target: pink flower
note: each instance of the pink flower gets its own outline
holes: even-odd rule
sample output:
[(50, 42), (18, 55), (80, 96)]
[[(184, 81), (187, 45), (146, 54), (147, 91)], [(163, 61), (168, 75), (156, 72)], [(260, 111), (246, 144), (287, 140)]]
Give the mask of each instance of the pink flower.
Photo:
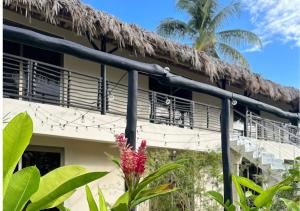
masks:
[(140, 176), (144, 173), (145, 169), (145, 165), (147, 158), (145, 153), (146, 147), (146, 140), (142, 140), (141, 144), (137, 152), (132, 149), (132, 147), (127, 144), (127, 139), (124, 134), (114, 136), (118, 145), (120, 152), (121, 168), (126, 177), (127, 177), (131, 174), (139, 175)]

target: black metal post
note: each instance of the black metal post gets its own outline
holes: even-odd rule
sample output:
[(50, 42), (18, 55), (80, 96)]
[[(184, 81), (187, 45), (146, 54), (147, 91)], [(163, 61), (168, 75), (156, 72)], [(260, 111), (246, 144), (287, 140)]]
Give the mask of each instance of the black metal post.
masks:
[(248, 120), (249, 122), (248, 117), (248, 113), (249, 109), (248, 111), (248, 106), (245, 106), (245, 118), (244, 122), (245, 120), (244, 125), (244, 136), (248, 137)]
[(226, 98), (225, 97), (222, 101), (221, 123), (221, 136), (222, 154), (223, 170), (224, 190), (224, 203), (227, 201), (233, 202), (232, 197), (232, 184), (230, 160), (230, 108), (230, 103), (231, 103), (230, 99)]
[[(102, 63), (101, 64), (101, 75), (100, 75), (102, 80), (102, 84), (101, 101), (101, 114), (106, 114), (107, 106), (107, 94), (106, 71), (106, 65)], [(106, 52), (106, 39), (104, 36), (101, 40), (101, 50), (102, 52)]]
[(34, 65), (32, 60), (30, 60), (29, 63), (28, 79), (28, 87), (27, 85), (28, 89), (27, 92), (29, 101), (32, 101), (33, 93), (33, 79)]
[(67, 80), (68, 80), (67, 87), (67, 107), (71, 106), (70, 105), (70, 89), (71, 83), (70, 85), (71, 81), (71, 72), (70, 71), (66, 72), (68, 73)]
[(127, 107), (126, 126), (125, 135), (127, 139), (128, 137), (128, 143), (134, 150), (136, 147), (136, 135), (137, 115), (137, 104), (138, 84), (138, 72), (135, 70), (131, 70), (129, 71), (128, 72), (128, 96)]
[[(136, 149), (136, 136), (137, 116), (137, 104), (138, 84), (138, 72), (135, 70), (132, 70), (128, 71), (128, 94), (127, 109), (126, 124), (125, 135), (128, 140), (128, 144), (134, 149)], [(135, 211), (135, 208), (134, 208), (129, 211)], [(127, 190), (127, 188), (125, 185), (125, 189)]]

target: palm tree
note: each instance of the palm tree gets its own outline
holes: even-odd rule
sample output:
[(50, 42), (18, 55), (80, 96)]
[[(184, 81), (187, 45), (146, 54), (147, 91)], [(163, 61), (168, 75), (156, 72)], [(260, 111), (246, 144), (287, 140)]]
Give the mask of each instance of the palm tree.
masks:
[(181, 10), (187, 12), (190, 18), (187, 22), (171, 18), (167, 18), (161, 22), (157, 29), (158, 33), (163, 36), (174, 38), (187, 38), (193, 40), (193, 47), (201, 51), (204, 51), (210, 55), (219, 58), (221, 57), (237, 64), (249, 67), (247, 60), (245, 58), (235, 47), (244, 47), (249, 45), (253, 45), (261, 47), (261, 41), (257, 35), (249, 31), (239, 29), (225, 30), (221, 30), (223, 27), (226, 20), (235, 15), (239, 15), (241, 8), (241, 4), (238, 2), (233, 3), (218, 11), (218, 5), (217, 0), (177, 0), (176, 6)]

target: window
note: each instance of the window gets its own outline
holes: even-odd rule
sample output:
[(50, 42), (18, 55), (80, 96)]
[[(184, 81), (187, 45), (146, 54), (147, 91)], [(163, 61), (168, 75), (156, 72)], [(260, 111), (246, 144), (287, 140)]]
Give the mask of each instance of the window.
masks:
[(54, 169), (60, 167), (63, 163), (63, 149), (61, 148), (49, 147), (29, 146), (26, 150), (22, 156), (22, 161), (19, 168), (22, 168), (30, 166), (36, 165), (38, 169), (39, 169), (42, 176)]

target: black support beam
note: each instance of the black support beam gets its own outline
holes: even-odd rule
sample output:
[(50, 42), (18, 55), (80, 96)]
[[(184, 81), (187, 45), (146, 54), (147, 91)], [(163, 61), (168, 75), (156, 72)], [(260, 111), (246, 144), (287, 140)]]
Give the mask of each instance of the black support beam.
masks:
[[(107, 110), (107, 82), (106, 65), (103, 63), (101, 63), (100, 72), (101, 70), (100, 76), (102, 81), (101, 103), (101, 114), (105, 115)], [(106, 52), (107, 50), (106, 38), (104, 37), (102, 37), (101, 42), (101, 50), (102, 52)]]
[(126, 124), (125, 135), (128, 140), (128, 144), (134, 149), (136, 148), (136, 136), (137, 116), (137, 104), (138, 84), (138, 72), (135, 70), (130, 70), (132, 71), (128, 71), (128, 98), (127, 107)]
[(231, 203), (233, 202), (232, 197), (232, 182), (231, 173), (230, 144), (230, 117), (231, 103), (230, 99), (224, 99), (222, 100), (221, 121), (221, 139), (222, 155), (223, 171), (224, 191), (224, 204), (227, 200)]

